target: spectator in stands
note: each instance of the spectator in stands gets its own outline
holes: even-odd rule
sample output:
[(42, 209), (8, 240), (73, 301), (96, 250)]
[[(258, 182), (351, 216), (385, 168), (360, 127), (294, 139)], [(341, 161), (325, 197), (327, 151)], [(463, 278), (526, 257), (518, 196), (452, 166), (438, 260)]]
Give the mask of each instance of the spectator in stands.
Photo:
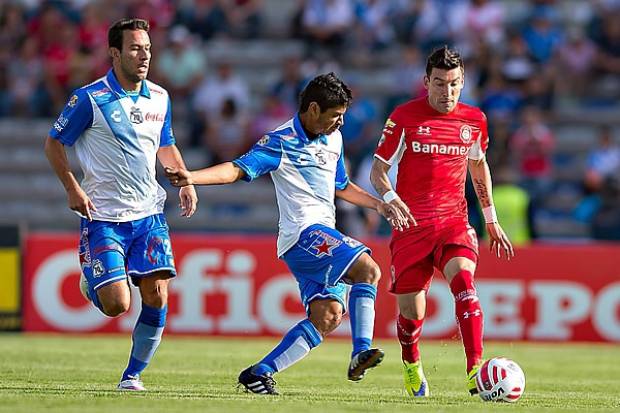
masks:
[(587, 164), (584, 180), (584, 184), (587, 189), (592, 192), (597, 192), (601, 190), (604, 182), (608, 179), (620, 174), (620, 147), (614, 142), (610, 126), (605, 126), (600, 129), (599, 135), (598, 146), (588, 155)]
[(586, 170), (584, 175), (583, 184), (585, 195), (576, 207), (573, 213), (574, 217), (579, 221), (591, 223), (601, 207), (602, 202), (602, 198), (601, 194), (606, 190), (605, 186), (616, 176), (620, 177), (620, 147), (614, 142), (610, 126), (603, 126), (599, 132), (598, 147), (591, 151), (587, 158)]
[(546, 63), (555, 53), (562, 41), (562, 32), (556, 24), (557, 18), (557, 13), (553, 6), (549, 5), (541, 5), (535, 8), (532, 15), (529, 23), (523, 32), (523, 37), (532, 56), (540, 63)]
[(247, 39), (254, 39), (260, 36), (262, 21), (261, 11), (263, 6), (263, 0), (220, 0), (222, 9), (225, 15), (227, 25), (226, 32), (233, 37)]
[(511, 138), (510, 146), (513, 154), (517, 161), (519, 172), (521, 176), (521, 184), (528, 192), (534, 201), (538, 201), (543, 195), (547, 194), (551, 187), (552, 156), (555, 145), (555, 138), (551, 130), (545, 123), (540, 110), (534, 107), (525, 107), (522, 112), (522, 126), (519, 127)]
[(401, 51), (400, 58), (391, 66), (390, 71), (391, 80), (390, 84), (394, 90), (389, 91), (390, 94), (385, 106), (388, 108), (392, 108), (425, 92), (422, 80), (424, 76), (425, 70), (425, 63), (421, 56), (420, 50), (414, 45), (405, 45)]
[(302, 72), (301, 63), (301, 59), (297, 56), (291, 56), (286, 58), (282, 66), (281, 73), (278, 79), (272, 87), (271, 90), (271, 94), (276, 95), (280, 101), (292, 108), (296, 108), (298, 103), (298, 97), (308, 81)]
[(355, 22), (354, 10), (350, 0), (307, 0), (304, 5), (301, 22), (305, 33), (305, 37), (311, 49), (317, 47), (321, 47), (334, 50), (338, 50), (343, 47), (347, 39), (347, 35), (351, 30)]
[(219, 163), (232, 160), (248, 150), (250, 146), (249, 139), (249, 124), (246, 114), (240, 111), (234, 99), (230, 98), (226, 98), (222, 103), (221, 109), (215, 113), (211, 113), (207, 122), (207, 126), (204, 139), (206, 148), (212, 163)]
[(457, 37), (456, 33), (462, 33), (464, 30), (465, 21), (464, 17), (469, 2), (465, 0), (421, 0), (419, 11), (414, 30), (415, 35), (414, 39), (424, 53), (428, 52), (434, 48), (441, 45), (453, 43), (453, 40)]
[(592, 70), (596, 60), (597, 50), (593, 42), (588, 39), (584, 31), (581, 27), (575, 26), (567, 30), (567, 41), (561, 45), (557, 51), (555, 66), (555, 79), (558, 92), (564, 96), (574, 99), (585, 94), (590, 85)]
[(19, 116), (35, 116), (52, 115), (49, 111), (49, 102), (43, 84), (44, 70), (42, 61), (38, 53), (38, 46), (36, 38), (24, 38), (18, 52), (10, 61), (6, 72), (7, 80), (6, 90), (8, 95), (10, 107), (8, 113)]
[(209, 40), (223, 33), (226, 29), (226, 17), (224, 12), (217, 0), (192, 0), (194, 1), (181, 3), (178, 7), (174, 21), (178, 24), (185, 26), (193, 33), (198, 34), (204, 41)]
[(355, 12), (357, 20), (357, 38), (356, 44), (360, 46), (365, 50), (378, 50), (388, 48), (393, 42), (396, 36), (391, 19), (395, 11), (393, 1), (391, 0), (355, 0)]
[(168, 31), (169, 41), (169, 47), (162, 50), (156, 57), (156, 68), (163, 84), (178, 101), (185, 102), (192, 98), (193, 93), (197, 88), (204, 76), (206, 64), (206, 58), (204, 52), (195, 44), (194, 40), (185, 26), (175, 26)]
[(495, 205), (497, 209), (498, 220), (502, 222), (502, 227), (514, 246), (521, 246), (529, 243), (532, 237), (532, 224), (530, 202), (530, 197), (526, 191), (517, 185), (518, 177), (507, 165), (498, 169), (494, 169), (493, 197)]
[(500, 46), (503, 42), (505, 34), (504, 19), (504, 6), (503, 2), (484, 0), (472, 0), (467, 8), (465, 16), (465, 33), (467, 38), (468, 47), (462, 48), (465, 50), (473, 51), (478, 44), (485, 44), (491, 46)]
[(376, 145), (377, 136), (380, 131), (380, 127), (377, 123), (377, 108), (373, 101), (365, 96), (361, 91), (359, 85), (359, 80), (355, 79), (349, 79), (348, 84), (353, 96), (353, 100), (344, 116), (344, 123), (340, 129), (342, 136), (344, 145), (353, 168), (355, 169), (364, 156), (368, 153), (373, 150)]
[(208, 125), (210, 115), (220, 113), (225, 100), (230, 99), (234, 102), (235, 110), (243, 112), (248, 109), (250, 96), (246, 82), (239, 76), (234, 73), (232, 65), (228, 62), (222, 61), (217, 64), (216, 72), (213, 75), (206, 77), (198, 87), (194, 95), (191, 111), (192, 113), (191, 137), (190, 144), (195, 145), (200, 143), (200, 137), (204, 136), (205, 131)]
[(279, 126), (285, 123), (295, 112), (294, 106), (291, 106), (282, 101), (276, 94), (269, 94), (263, 98), (262, 106), (252, 121), (250, 136), (256, 137), (264, 135), (268, 131), (274, 130)]
[(598, 53), (596, 61), (596, 66), (602, 74), (616, 75), (620, 74), (620, 26), (617, 19), (620, 17), (620, 11), (613, 14), (603, 16), (602, 31), (599, 36), (595, 37), (595, 42), (598, 48)]
[(620, 176), (617, 175), (609, 178), (604, 182), (601, 193), (601, 205), (593, 219), (592, 230), (592, 235), (595, 239), (604, 240), (620, 240)]

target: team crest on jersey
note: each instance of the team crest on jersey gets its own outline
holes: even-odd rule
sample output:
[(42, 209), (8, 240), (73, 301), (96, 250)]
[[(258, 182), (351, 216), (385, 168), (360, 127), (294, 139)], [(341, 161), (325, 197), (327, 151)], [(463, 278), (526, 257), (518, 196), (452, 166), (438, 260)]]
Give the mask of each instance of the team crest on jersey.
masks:
[(74, 107), (77, 103), (78, 99), (78, 96), (76, 95), (72, 95), (72, 96), (68, 102), (68, 106), (70, 107)]
[(359, 241), (355, 239), (348, 236), (344, 236), (342, 240), (345, 244), (352, 248), (355, 248), (363, 244)]
[(264, 135), (258, 140), (257, 144), (263, 146), (267, 144), (269, 142), (270, 138), (268, 135)]
[(135, 124), (139, 124), (143, 123), (144, 119), (143, 115), (139, 108), (135, 107), (131, 107), (130, 112), (130, 121)]
[(309, 251), (314, 254), (317, 258), (321, 258), (325, 256), (333, 256), (333, 250), (342, 244), (342, 241), (336, 238), (331, 236), (323, 231), (319, 230), (314, 230), (308, 235), (311, 237), (316, 237), (313, 241), (309, 248)]
[(100, 259), (95, 259), (92, 264), (92, 271), (93, 277), (99, 277), (104, 274), (105, 270), (103, 264)]
[(468, 125), (462, 125), (460, 129), (460, 137), (463, 142), (467, 144), (471, 141), (472, 137), (472, 128)]

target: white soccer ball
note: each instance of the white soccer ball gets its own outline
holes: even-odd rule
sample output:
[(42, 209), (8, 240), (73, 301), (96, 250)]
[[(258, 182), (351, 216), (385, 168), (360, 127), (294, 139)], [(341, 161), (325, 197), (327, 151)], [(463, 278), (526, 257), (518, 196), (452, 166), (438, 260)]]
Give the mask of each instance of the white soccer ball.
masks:
[(476, 385), (480, 397), (485, 401), (493, 401), (516, 402), (523, 394), (525, 387), (525, 376), (523, 371), (517, 363), (509, 359), (502, 357), (496, 357), (490, 359), (483, 363), (476, 376)]

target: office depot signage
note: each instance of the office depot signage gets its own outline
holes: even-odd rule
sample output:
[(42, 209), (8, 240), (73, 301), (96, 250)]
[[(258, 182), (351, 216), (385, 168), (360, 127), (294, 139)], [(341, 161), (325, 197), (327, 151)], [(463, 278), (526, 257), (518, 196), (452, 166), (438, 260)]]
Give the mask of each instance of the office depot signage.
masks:
[[(495, 258), (485, 250), (481, 251), (481, 259), (476, 276), (479, 295), (485, 315), (485, 338), (501, 340), (587, 341), (620, 341), (620, 272), (611, 261), (614, 256), (620, 256), (620, 246), (592, 245), (538, 245), (518, 250), (516, 258), (509, 262)], [(169, 308), (167, 334), (252, 335), (279, 335), (305, 316), (298, 297), (297, 285), (284, 263), (275, 257), (275, 237), (206, 235), (202, 236), (173, 235), (173, 247), (179, 275), (170, 283)], [(78, 289), (79, 265), (76, 251), (77, 237), (72, 235), (39, 233), (27, 238), (24, 251), (24, 331), (88, 332), (109, 332), (130, 331), (140, 310), (139, 297), (135, 294), (131, 312), (122, 317), (113, 319), (103, 316), (82, 297)], [(451, 338), (457, 333), (453, 312), (453, 301), (449, 288), (440, 276), (436, 276), (430, 291), (427, 319), (424, 328), (424, 336), (430, 338)], [(394, 298), (387, 291), (390, 275), (388, 240), (374, 239), (367, 242), (383, 272), (376, 309), (377, 317), (375, 331), (377, 337), (387, 338), (396, 335), (394, 326), (397, 310)], [(348, 336), (349, 326), (346, 321), (334, 334)]]

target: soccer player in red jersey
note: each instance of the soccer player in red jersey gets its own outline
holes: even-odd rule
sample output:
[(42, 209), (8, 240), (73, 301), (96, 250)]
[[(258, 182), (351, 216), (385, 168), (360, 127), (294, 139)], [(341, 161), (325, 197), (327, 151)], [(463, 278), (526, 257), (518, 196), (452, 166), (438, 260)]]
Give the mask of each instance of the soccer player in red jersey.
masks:
[[(500, 258), (502, 254), (509, 259), (514, 256), (513, 247), (498, 222), (493, 204), (491, 175), (485, 157), (488, 141), (486, 117), (480, 109), (458, 102), (464, 83), (464, 66), (459, 53), (445, 46), (432, 52), (427, 61), (424, 84), (429, 94), (398, 106), (387, 119), (375, 156), (371, 172), (371, 181), (379, 194), (400, 212), (396, 219), (405, 219), (405, 228), (395, 228), (390, 245), (392, 260), (392, 283), (389, 291), (396, 295), (400, 313), (397, 324), (397, 331), (402, 350), (405, 386), (411, 396), (429, 396), (429, 388), (421, 366), (418, 344), (425, 316), (427, 294), (435, 269), (443, 273), (454, 296), (456, 317), (464, 345), (467, 362), (467, 386), (471, 394), (476, 394), (475, 375), (482, 360), (483, 313), (477, 295), (473, 278), (478, 256), (477, 234), (468, 223), (465, 189), (466, 175), (469, 170), (485, 218), (491, 251)], [(397, 162), (398, 168), (396, 188), (392, 188), (386, 172)]]

